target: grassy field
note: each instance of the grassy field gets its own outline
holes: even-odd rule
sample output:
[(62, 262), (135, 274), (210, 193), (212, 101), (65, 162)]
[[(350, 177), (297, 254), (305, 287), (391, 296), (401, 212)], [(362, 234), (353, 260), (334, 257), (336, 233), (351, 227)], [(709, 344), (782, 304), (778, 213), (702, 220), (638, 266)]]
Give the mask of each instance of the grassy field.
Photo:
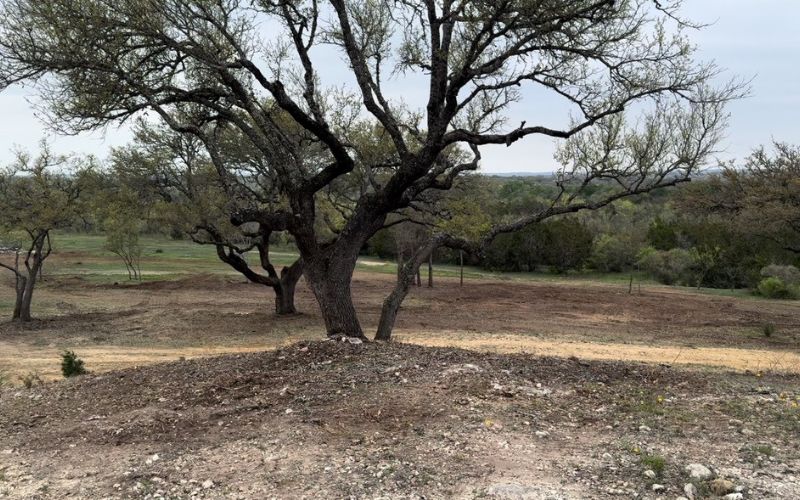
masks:
[[(194, 274), (237, 274), (233, 270), (219, 260), (213, 247), (209, 245), (200, 245), (187, 240), (175, 240), (160, 236), (145, 236), (140, 239), (143, 249), (141, 265), (144, 281), (171, 279)], [(105, 236), (69, 233), (59, 233), (54, 236), (54, 259), (48, 261), (47, 273), (64, 276), (80, 276), (92, 282), (127, 282), (127, 274), (121, 260), (104, 248)], [(493, 272), (476, 267), (464, 266), (464, 279), (494, 280), (551, 283), (594, 283), (628, 285), (633, 276), (633, 287), (661, 286), (643, 273), (602, 273), (589, 271), (560, 274), (538, 272), (530, 273)], [(361, 257), (356, 269), (365, 272), (392, 274), (396, 272), (396, 262), (372, 257)], [(270, 254), (274, 264), (279, 266), (291, 264), (299, 255), (293, 247), (273, 246)], [(757, 298), (746, 290), (733, 290), (701, 288), (671, 287), (677, 289), (721, 296)], [(434, 278), (456, 278), (461, 274), (457, 265), (435, 264)], [(247, 260), (257, 267), (257, 255), (252, 251)], [(0, 308), (10, 306), (0, 302)]]

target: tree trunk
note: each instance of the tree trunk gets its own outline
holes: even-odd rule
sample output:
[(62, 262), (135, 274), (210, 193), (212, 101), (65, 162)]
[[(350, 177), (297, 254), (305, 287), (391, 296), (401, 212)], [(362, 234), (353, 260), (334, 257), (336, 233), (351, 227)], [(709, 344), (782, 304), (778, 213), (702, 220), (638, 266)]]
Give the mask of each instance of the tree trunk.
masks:
[(428, 286), (429, 288), (433, 288), (433, 254), (431, 253), (428, 260)]
[[(38, 266), (35, 266), (26, 281), (21, 296), (18, 294), (19, 310), (16, 319), (23, 322), (28, 322), (32, 320), (31, 309), (32, 300), (35, 283), (38, 276)], [(15, 304), (15, 316), (17, 312), (17, 307)]]
[(464, 269), (463, 254), (463, 250), (459, 250), (460, 275), (460, 286), (463, 286), (464, 282)]
[(30, 285), (27, 286), (21, 299), (18, 320), (24, 322), (28, 322), (32, 320), (31, 309), (33, 291), (33, 287)]
[(292, 315), (297, 313), (297, 312), (294, 302), (294, 285), (285, 286), (283, 284), (274, 287), (275, 293), (275, 312), (279, 315)]
[(302, 274), (302, 260), (298, 260), (290, 266), (282, 269), (279, 284), (274, 288), (276, 296), (275, 302), (276, 312), (279, 315), (287, 315), (296, 314), (297, 310), (295, 304), (295, 294), (296, 286)]
[(324, 255), (304, 262), (304, 272), (308, 283), (318, 303), (325, 324), (328, 337), (333, 338), (348, 337), (366, 340), (359, 322), (352, 298), (350, 285), (357, 258), (358, 248), (346, 255)]
[(414, 278), (420, 266), (413, 266), (413, 258), (406, 267), (405, 265), (398, 277), (396, 286), (384, 301), (378, 326), (375, 337), (375, 341), (389, 341), (391, 336), (399, 309), (408, 292), (410, 287), (414, 281)]
[(51, 251), (49, 232), (45, 230), (31, 235), (33, 239), (32, 244), (25, 257), (25, 271), (20, 271), (20, 254), (16, 253), (14, 271), (16, 275), (15, 288), (16, 295), (12, 319), (15, 321), (28, 322), (32, 320), (31, 309), (33, 294), (37, 279), (41, 276), (43, 263)]
[(391, 336), (399, 309), (409, 290), (419, 272), (421, 266), (427, 258), (429, 263), (433, 251), (443, 242), (444, 238), (440, 235), (432, 238), (411, 257), (406, 263), (398, 275), (396, 286), (384, 301), (382, 308), (378, 326), (374, 340), (389, 341)]
[(12, 320), (21, 320), (22, 307), (27, 280), (26, 278), (17, 275), (16, 280), (16, 296)]

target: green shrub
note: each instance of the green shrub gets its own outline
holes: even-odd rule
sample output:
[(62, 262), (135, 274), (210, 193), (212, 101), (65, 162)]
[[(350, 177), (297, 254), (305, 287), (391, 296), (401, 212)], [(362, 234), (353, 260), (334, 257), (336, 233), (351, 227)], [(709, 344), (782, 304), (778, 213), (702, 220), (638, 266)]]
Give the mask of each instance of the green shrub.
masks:
[(515, 272), (525, 272), (534, 271), (541, 266), (545, 266), (552, 270), (560, 273), (572, 269), (580, 269), (592, 252), (593, 236), (590, 230), (577, 219), (559, 219), (536, 224), (515, 233), (501, 235), (490, 244), (483, 256), (482, 264), (485, 269)]
[(758, 285), (757, 290), (757, 294), (764, 297), (774, 299), (796, 299), (798, 296), (796, 289), (786, 285), (780, 278), (774, 277), (769, 277), (762, 280)]
[(653, 471), (660, 477), (662, 476), (666, 465), (666, 459), (659, 455), (654, 455), (646, 454), (641, 457), (641, 463), (644, 467)]
[(66, 378), (78, 375), (82, 375), (86, 373), (83, 360), (78, 357), (73, 351), (66, 350), (62, 355), (61, 370), (64, 377)]
[(800, 269), (791, 265), (773, 265), (764, 266), (760, 271), (761, 278), (778, 278), (785, 284), (790, 287), (794, 287), (800, 285)]
[(369, 255), (376, 256), (383, 259), (394, 258), (397, 254), (397, 246), (390, 230), (386, 229), (382, 229), (373, 235), (368, 241), (366, 245), (366, 253)]
[(696, 283), (697, 277), (696, 269), (697, 265), (695, 253), (679, 248), (675, 248), (668, 251), (661, 251), (650, 248), (646, 248), (639, 253), (638, 264), (642, 270), (651, 275), (654, 279), (663, 284), (692, 286)]
[(679, 243), (679, 234), (677, 228), (677, 224), (670, 222), (665, 222), (662, 218), (657, 216), (651, 223), (648, 228), (646, 237), (649, 244), (657, 250), (669, 250), (677, 247)]
[(629, 269), (635, 264), (638, 251), (637, 245), (628, 239), (620, 238), (608, 234), (604, 234), (595, 240), (589, 262), (591, 267), (601, 272), (620, 272)]
[(768, 323), (763, 325), (763, 333), (765, 337), (771, 337), (775, 332), (776, 328), (774, 324), (772, 323)]

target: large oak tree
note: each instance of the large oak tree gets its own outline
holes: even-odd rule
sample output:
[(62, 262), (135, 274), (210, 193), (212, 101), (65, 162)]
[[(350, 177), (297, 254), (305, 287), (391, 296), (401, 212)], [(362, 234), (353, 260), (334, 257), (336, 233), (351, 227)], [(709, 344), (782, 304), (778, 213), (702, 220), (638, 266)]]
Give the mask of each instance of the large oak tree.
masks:
[[(534, 135), (566, 140), (560, 152), (559, 195), (516, 220), (498, 221), (474, 242), (439, 232), (422, 250), (442, 244), (479, 249), (494, 237), (563, 213), (600, 207), (614, 200), (686, 181), (713, 151), (725, 121), (723, 104), (741, 91), (737, 84), (710, 85), (720, 74), (713, 64), (698, 63), (684, 31), (697, 27), (680, 17), (678, 0), (236, 0), (3, 0), (0, 15), (0, 86), (35, 80), (53, 125), (70, 132), (97, 128), (147, 112), (157, 115), (174, 130), (198, 137), (221, 173), (226, 171), (214, 138), (232, 128), (268, 163), (281, 195), (280, 204), (242, 210), (232, 221), (282, 227), (294, 237), (303, 260), (304, 274), (318, 302), (329, 336), (364, 337), (351, 297), (350, 282), (360, 248), (397, 213), (411, 210), (432, 192), (450, 189), (461, 174), (478, 169), (483, 145), (509, 146)], [(562, 127), (537, 122), (537, 99), (559, 99), (569, 107), (572, 119)], [(389, 83), (404, 79), (425, 87), (424, 102), (417, 105), (388, 90)], [(330, 82), (325, 79), (331, 57), (341, 57), (349, 72), (349, 82)], [(599, 198), (587, 194), (584, 188), (601, 179), (616, 187)], [(334, 208), (338, 216), (321, 223), (323, 205)], [(526, 116), (519, 124), (506, 119), (512, 112)], [(317, 146), (317, 154), (303, 154), (309, 142)]]

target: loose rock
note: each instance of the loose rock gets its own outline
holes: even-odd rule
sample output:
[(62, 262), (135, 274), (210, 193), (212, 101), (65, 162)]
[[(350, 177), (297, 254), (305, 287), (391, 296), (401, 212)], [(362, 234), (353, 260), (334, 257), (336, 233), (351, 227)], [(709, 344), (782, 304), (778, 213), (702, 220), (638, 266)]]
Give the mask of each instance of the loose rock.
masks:
[(728, 494), (723, 497), (724, 500), (742, 500), (744, 497), (743, 493), (737, 492), (736, 493), (732, 493)]
[(685, 470), (691, 479), (700, 480), (707, 480), (713, 477), (713, 472), (707, 467), (701, 464), (694, 463), (686, 466)]

